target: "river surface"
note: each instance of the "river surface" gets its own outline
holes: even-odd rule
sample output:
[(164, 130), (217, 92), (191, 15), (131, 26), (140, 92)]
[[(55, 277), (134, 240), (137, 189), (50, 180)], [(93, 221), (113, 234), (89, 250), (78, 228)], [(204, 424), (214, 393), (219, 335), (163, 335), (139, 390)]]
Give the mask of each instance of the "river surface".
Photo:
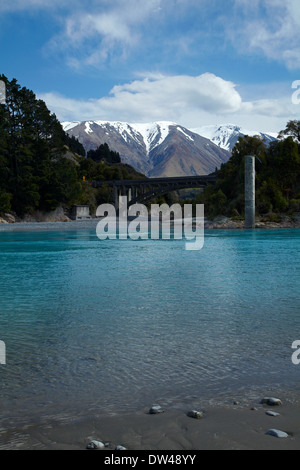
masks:
[(8, 228), (0, 233), (0, 339), (6, 344), (6, 365), (0, 365), (0, 429), (53, 418), (70, 419), (95, 413), (117, 413), (148, 408), (157, 402), (165, 406), (183, 407), (185, 403), (217, 401), (246, 394), (253, 396), (265, 390), (295, 390), (300, 382), (300, 367), (292, 363), (292, 343), (300, 338), (300, 230), (206, 230), (204, 248), (199, 251), (185, 251), (185, 240), (98, 240), (93, 222), (77, 224), (33, 224), (29, 230)]

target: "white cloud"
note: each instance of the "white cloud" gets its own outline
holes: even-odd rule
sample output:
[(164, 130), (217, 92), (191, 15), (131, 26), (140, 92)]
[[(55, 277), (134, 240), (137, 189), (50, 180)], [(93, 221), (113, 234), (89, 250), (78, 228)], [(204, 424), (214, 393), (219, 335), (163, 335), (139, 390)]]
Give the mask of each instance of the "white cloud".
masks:
[[(143, 43), (143, 26), (150, 23), (155, 16), (160, 14), (162, 0), (143, 0), (142, 5), (140, 0), (82, 0), (26, 0), (0, 0), (0, 14), (5, 18), (5, 14), (21, 12), (25, 14), (39, 13), (44, 10), (51, 12), (51, 20), (59, 27), (59, 31), (42, 46), (44, 53), (61, 54), (65, 59), (65, 63), (74, 68), (83, 69), (87, 66), (97, 66), (103, 64), (113, 53), (115, 57), (126, 56), (128, 51), (134, 46)], [(172, 3), (177, 0), (170, 0)]]
[[(205, 44), (213, 49), (220, 46), (219, 41), (215, 45), (216, 36), (225, 34), (232, 39), (234, 45), (241, 53), (262, 54), (271, 59), (282, 62), (290, 69), (300, 68), (300, 0), (227, 0), (225, 9), (219, 0), (143, 0), (142, 5), (140, 0), (51, 0), (0, 0), (0, 14), (15, 12), (29, 12), (47, 10), (57, 14), (52, 17), (61, 31), (50, 40), (44, 49), (62, 53), (68, 65), (76, 68), (102, 65), (112, 54), (127, 57), (134, 46), (140, 49), (146, 40), (154, 47), (156, 34), (162, 40), (161, 50), (181, 51), (182, 56), (197, 53), (197, 49), (203, 48)], [(199, 29), (191, 20), (191, 11), (194, 19), (199, 21)], [(189, 20), (188, 27), (184, 22), (184, 18)], [(207, 41), (208, 36), (211, 40)]]
[(295, 69), (300, 68), (300, 4), (299, 0), (257, 0), (250, 2), (243, 0), (235, 0), (236, 15), (227, 28), (227, 33), (231, 38), (235, 45), (242, 53), (246, 51), (253, 53), (261, 51), (267, 58), (283, 62), (290, 69)]
[(287, 121), (297, 116), (299, 109), (291, 102), (292, 90), (287, 98), (268, 98), (244, 102), (233, 83), (209, 73), (206, 73), (196, 77), (188, 76), (172, 76), (154, 75), (150, 78), (145, 78), (114, 87), (108, 96), (97, 99), (82, 101), (64, 97), (56, 93), (47, 93), (40, 96), (61, 121), (84, 120), (105, 120), (137, 122), (162, 121), (160, 120), (174, 121), (187, 127), (195, 128), (201, 125), (232, 122), (255, 129), (259, 125), (261, 130), (277, 132), (285, 125)]
[[(52, 38), (48, 44), (49, 49), (60, 50), (68, 54), (68, 58), (67, 63), (78, 68), (88, 65), (96, 66), (106, 60), (113, 51), (118, 56), (126, 55), (127, 51), (135, 45), (138, 45), (142, 35), (141, 26), (153, 16), (155, 16), (159, 11), (162, 0), (145, 0), (141, 6), (140, 0), (116, 0), (112, 2), (103, 1), (99, 2), (91, 2), (90, 7), (80, 8), (76, 8), (65, 17), (63, 21), (63, 28), (60, 34)], [(78, 58), (71, 57), (72, 51), (76, 51)]]
[(155, 78), (146, 78), (122, 85), (114, 86), (109, 96), (84, 102), (65, 98), (54, 93), (49, 93), (42, 96), (50, 108), (54, 109), (60, 119), (77, 119), (81, 120), (88, 119), (141, 120), (162, 120), (167, 118), (179, 118), (190, 111), (198, 110), (208, 113), (231, 113), (239, 110), (242, 104), (242, 100), (233, 83), (209, 73), (207, 73), (196, 77), (188, 76), (166, 76), (160, 75)]

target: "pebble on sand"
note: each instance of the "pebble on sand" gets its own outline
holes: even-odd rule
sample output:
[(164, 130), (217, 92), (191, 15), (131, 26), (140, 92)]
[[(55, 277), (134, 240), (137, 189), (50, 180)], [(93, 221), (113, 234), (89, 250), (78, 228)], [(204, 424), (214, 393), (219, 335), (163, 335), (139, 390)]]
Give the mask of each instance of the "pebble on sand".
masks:
[(195, 419), (202, 419), (203, 417), (203, 413), (200, 411), (192, 410), (187, 413), (187, 416)]
[(274, 429), (270, 429), (265, 433), (268, 435), (273, 436), (279, 438), (287, 438), (288, 436), (289, 435), (285, 432), (280, 430)]
[(266, 414), (269, 416), (275, 417), (280, 416), (280, 413), (277, 413), (273, 411), (268, 410), (267, 412), (266, 410)]
[(150, 414), (156, 414), (163, 413), (164, 411), (160, 405), (154, 405), (150, 408), (149, 413)]
[(264, 397), (261, 402), (262, 404), (266, 404), (270, 406), (280, 406), (282, 405), (282, 401), (280, 399), (272, 397)]
[(103, 449), (105, 448), (105, 444), (100, 441), (93, 440), (87, 445), (87, 449)]

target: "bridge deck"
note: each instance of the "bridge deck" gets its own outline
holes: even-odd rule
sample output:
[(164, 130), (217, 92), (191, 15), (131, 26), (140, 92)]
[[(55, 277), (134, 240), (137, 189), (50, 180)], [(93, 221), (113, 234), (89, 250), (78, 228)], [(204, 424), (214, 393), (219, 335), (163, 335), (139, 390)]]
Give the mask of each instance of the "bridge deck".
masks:
[(105, 184), (110, 186), (113, 190), (114, 194), (114, 204), (116, 208), (118, 208), (120, 196), (128, 196), (128, 205), (132, 205), (136, 203), (145, 203), (150, 201), (156, 197), (162, 196), (170, 192), (190, 188), (203, 188), (211, 184), (217, 183), (217, 176), (214, 172), (213, 174), (206, 175), (179, 177), (169, 177), (128, 180), (96, 181), (92, 182), (93, 187), (100, 187)]
[(153, 178), (126, 180), (119, 180), (101, 181), (93, 182), (100, 186), (104, 184), (111, 186), (118, 187), (127, 187), (149, 185), (162, 185), (191, 184), (195, 183), (196, 185), (201, 184), (205, 184), (214, 183), (218, 180), (216, 174), (211, 174), (207, 175), (192, 176), (180, 177), (169, 177)]

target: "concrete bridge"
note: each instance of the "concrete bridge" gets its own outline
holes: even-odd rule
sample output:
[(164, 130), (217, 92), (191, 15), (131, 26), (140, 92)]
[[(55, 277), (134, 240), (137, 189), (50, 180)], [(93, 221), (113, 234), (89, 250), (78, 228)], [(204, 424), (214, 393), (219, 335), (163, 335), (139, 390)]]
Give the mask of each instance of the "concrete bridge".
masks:
[[(92, 187), (100, 187), (103, 185), (107, 185), (113, 188), (114, 196), (114, 203), (117, 211), (119, 208), (119, 196), (127, 196), (127, 204), (130, 206), (136, 203), (146, 203), (157, 197), (167, 194), (168, 192), (190, 188), (204, 188), (211, 184), (216, 183), (218, 179), (217, 172), (207, 175), (191, 176), (183, 177), (155, 178), (131, 180), (96, 181), (92, 182)], [(255, 155), (245, 155), (245, 228), (255, 228), (255, 159), (260, 159)]]
[(114, 200), (115, 209), (118, 209), (119, 201), (119, 196), (127, 196), (128, 202), (128, 206), (138, 203), (144, 204), (157, 197), (162, 196), (172, 191), (191, 188), (204, 188), (210, 184), (214, 184), (217, 180), (217, 175), (213, 173), (209, 175), (178, 177), (151, 178), (147, 179), (125, 180), (99, 181), (95, 181), (91, 184), (95, 187), (100, 187), (103, 185), (107, 185), (113, 188)]

